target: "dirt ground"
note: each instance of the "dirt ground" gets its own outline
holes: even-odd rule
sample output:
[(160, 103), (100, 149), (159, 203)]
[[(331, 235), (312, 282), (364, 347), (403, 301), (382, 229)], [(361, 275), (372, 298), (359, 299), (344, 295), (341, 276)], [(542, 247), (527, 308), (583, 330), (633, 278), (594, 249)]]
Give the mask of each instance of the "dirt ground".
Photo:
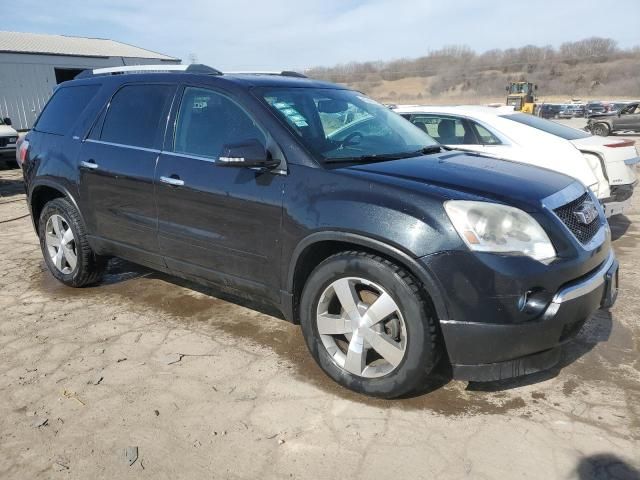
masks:
[[(612, 311), (599, 311), (564, 350), (561, 365), (552, 371), (516, 380), (484, 384), (450, 381), (445, 372), (419, 396), (395, 401), (374, 400), (348, 392), (327, 379), (309, 357), (298, 327), (229, 301), (225, 295), (119, 261), (113, 262), (102, 285), (76, 290), (59, 285), (45, 268), (29, 217), (13, 219), (27, 214), (19, 170), (0, 170), (0, 479), (70, 478), (91, 479), (274, 478), (475, 478), (639, 479), (640, 473), (640, 195), (635, 196), (634, 210), (612, 221), (615, 249), (621, 264), (620, 296)], [(126, 447), (137, 447), (137, 459), (130, 465)]]

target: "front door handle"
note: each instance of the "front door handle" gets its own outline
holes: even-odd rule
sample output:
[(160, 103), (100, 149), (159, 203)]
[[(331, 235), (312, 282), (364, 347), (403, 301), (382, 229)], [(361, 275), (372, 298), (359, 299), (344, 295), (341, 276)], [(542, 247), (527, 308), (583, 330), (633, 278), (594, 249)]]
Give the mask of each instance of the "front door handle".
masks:
[(173, 186), (183, 186), (185, 182), (178, 177), (174, 175), (169, 177), (163, 176), (160, 177), (160, 181), (164, 183), (166, 183)]
[(98, 168), (98, 164), (93, 160), (89, 160), (87, 161), (81, 161), (80, 164), (82, 167), (90, 169), (96, 169)]

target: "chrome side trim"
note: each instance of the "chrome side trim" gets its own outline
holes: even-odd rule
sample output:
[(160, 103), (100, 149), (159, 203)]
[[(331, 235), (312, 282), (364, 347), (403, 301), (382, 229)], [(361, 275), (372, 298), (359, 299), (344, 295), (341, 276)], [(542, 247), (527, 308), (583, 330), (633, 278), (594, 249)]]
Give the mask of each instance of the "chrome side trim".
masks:
[(610, 267), (612, 266), (615, 260), (615, 256), (613, 250), (611, 250), (607, 259), (601, 267), (587, 278), (562, 289), (555, 294), (552, 300), (552, 304), (558, 304), (578, 298), (591, 292), (601, 286), (605, 281), (605, 276)]
[(157, 149), (153, 149), (142, 147), (130, 145), (121, 144), (117, 143), (102, 141), (103, 140), (86, 139), (85, 142), (100, 144), (112, 146), (137, 150), (159, 154), (161, 151)]
[(163, 156), (164, 155), (180, 157), (198, 160), (201, 160), (206, 161), (212, 163), (216, 163), (216, 160), (213, 158), (201, 156), (193, 154), (187, 154), (176, 152), (166, 151), (166, 150), (161, 152)]

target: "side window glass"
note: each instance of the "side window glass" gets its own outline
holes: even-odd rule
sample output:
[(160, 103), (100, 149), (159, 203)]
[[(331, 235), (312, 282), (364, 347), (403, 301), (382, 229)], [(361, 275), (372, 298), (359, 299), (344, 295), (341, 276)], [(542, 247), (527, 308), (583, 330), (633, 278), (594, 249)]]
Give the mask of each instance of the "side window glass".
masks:
[(254, 139), (266, 146), (266, 139), (264, 133), (260, 130), (252, 119), (239, 105), (224, 95), (205, 89), (189, 87), (185, 89), (177, 119), (174, 144), (174, 152), (213, 158), (219, 157), (224, 146), (230, 144), (235, 144)]
[(112, 99), (106, 114), (100, 138), (102, 141), (147, 148), (153, 148), (156, 142), (162, 122), (161, 122), (166, 106), (172, 95), (174, 87), (167, 85), (141, 85), (127, 85), (119, 90)]
[(462, 120), (456, 118), (432, 115), (426, 116), (416, 115), (412, 120), (413, 123), (439, 142), (444, 145), (467, 144), (471, 144), (476, 143), (475, 138), (470, 130), (466, 129)]
[(85, 108), (93, 98), (98, 91), (100, 87), (99, 85), (83, 85), (85, 86), (65, 87), (57, 89), (38, 119), (34, 128), (37, 131), (59, 135), (63, 135), (67, 134)]
[(99, 140), (101, 135), (102, 129), (103, 124), (107, 109), (103, 108), (93, 126), (87, 138), (94, 140)]
[(483, 145), (496, 145), (501, 144), (500, 140), (483, 126), (474, 122), (473, 125), (476, 131), (478, 137)]

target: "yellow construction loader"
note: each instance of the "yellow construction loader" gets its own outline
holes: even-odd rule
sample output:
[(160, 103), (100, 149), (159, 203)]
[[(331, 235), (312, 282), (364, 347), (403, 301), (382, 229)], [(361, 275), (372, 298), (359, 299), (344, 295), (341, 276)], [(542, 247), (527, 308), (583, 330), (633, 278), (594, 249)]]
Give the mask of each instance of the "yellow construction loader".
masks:
[(506, 87), (507, 95), (507, 99), (506, 104), (514, 107), (514, 110), (532, 114), (534, 111), (535, 104), (534, 91), (537, 90), (537, 86), (530, 82), (519, 81), (521, 82), (511, 82), (509, 86)]

